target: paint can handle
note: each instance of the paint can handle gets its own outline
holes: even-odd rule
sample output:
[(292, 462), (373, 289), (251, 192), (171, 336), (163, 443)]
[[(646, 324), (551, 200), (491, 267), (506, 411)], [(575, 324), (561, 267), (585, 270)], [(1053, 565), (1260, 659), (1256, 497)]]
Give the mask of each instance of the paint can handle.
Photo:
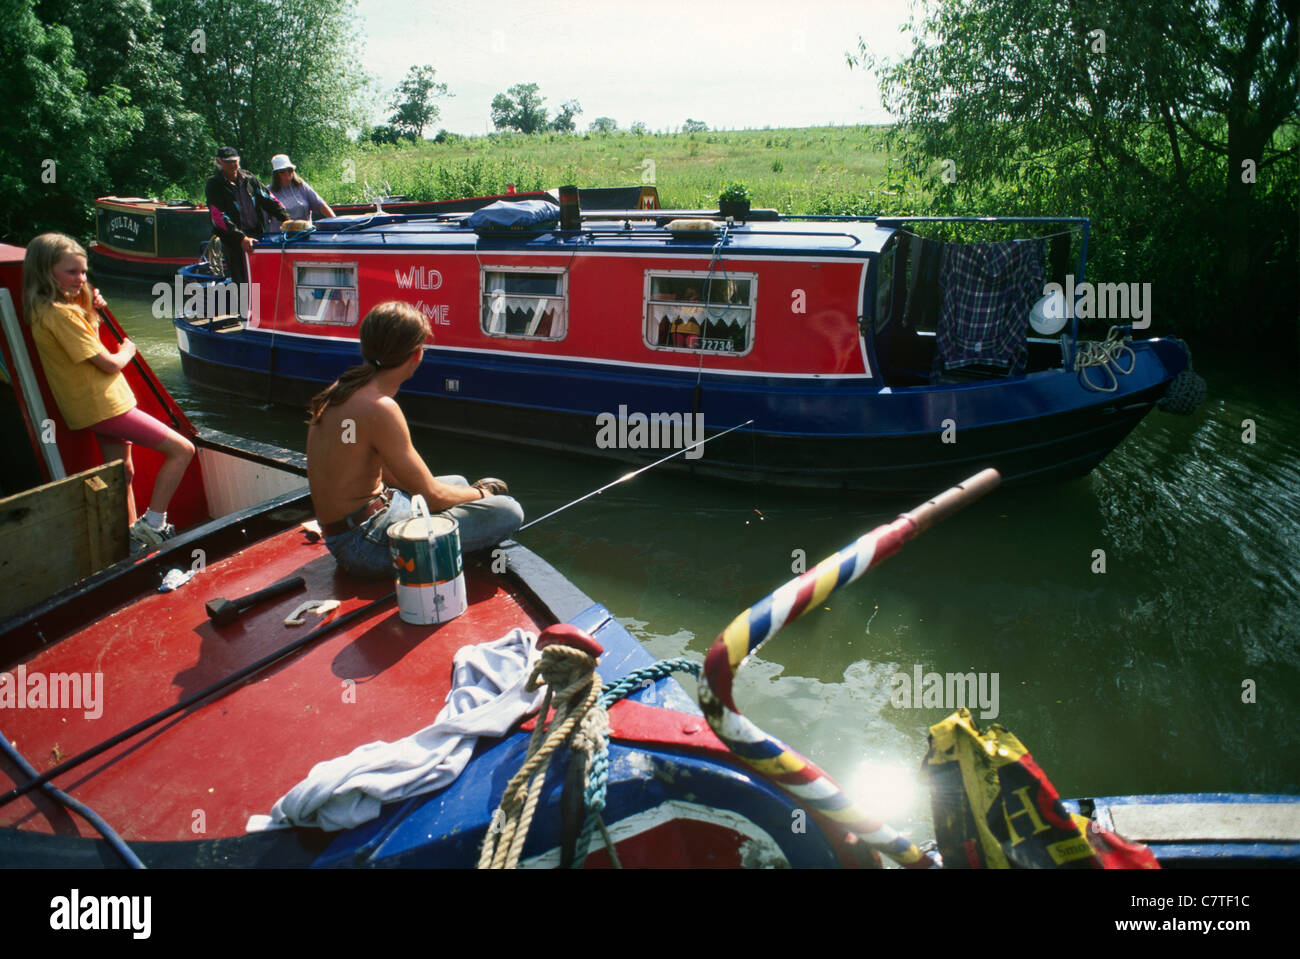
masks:
[(416, 494), (411, 498), (412, 518), (423, 517), (426, 521), (426, 534), (431, 546), (435, 538), (434, 527), (432, 520), (432, 515), (428, 509), (426, 502), (422, 495)]

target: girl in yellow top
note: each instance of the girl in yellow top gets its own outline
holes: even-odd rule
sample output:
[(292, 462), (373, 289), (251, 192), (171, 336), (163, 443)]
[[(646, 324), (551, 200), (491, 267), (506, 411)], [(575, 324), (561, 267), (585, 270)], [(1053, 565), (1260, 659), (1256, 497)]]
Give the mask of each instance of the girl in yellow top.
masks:
[[(87, 284), (86, 252), (75, 240), (59, 233), (37, 235), (27, 247), (24, 265), (24, 315), (32, 331), (50, 389), (69, 429), (92, 429), (106, 461), (123, 458), (126, 472), (128, 518), (132, 537), (147, 547), (156, 547), (175, 534), (175, 526), (166, 523), (166, 510), (195, 451), (190, 441), (136, 407), (136, 399), (121, 372), (136, 354), (136, 345), (128, 338), (115, 354), (105, 350), (98, 336), (98, 310), (106, 305), (101, 295)], [(147, 514), (138, 518), (130, 483), (133, 477), (132, 442), (163, 453), (165, 461), (158, 471)]]

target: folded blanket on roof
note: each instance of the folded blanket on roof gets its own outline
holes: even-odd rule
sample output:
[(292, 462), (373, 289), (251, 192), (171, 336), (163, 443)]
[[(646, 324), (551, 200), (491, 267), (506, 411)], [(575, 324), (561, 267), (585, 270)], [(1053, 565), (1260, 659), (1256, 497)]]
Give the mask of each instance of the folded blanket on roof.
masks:
[(452, 686), (445, 705), (431, 725), (397, 742), (374, 742), (359, 747), (347, 755), (316, 764), (306, 778), (275, 803), (269, 816), (251, 815), (246, 828), (249, 832), (293, 826), (310, 826), (333, 832), (354, 827), (379, 816), (382, 805), (446, 787), (465, 769), (480, 736), (500, 737), (541, 704), (544, 690), (526, 692), (524, 687), (540, 655), (536, 648), (537, 635), (516, 628), (498, 641), (460, 648), (454, 657)]
[(1033, 303), (1043, 295), (1044, 282), (1042, 241), (1008, 241), (995, 243), (951, 244), (947, 250), (941, 280), (943, 295), (936, 335), (938, 354), (946, 370), (977, 364), (1005, 367), (1012, 374), (1023, 371), (1027, 356), (1026, 342), (1028, 314)]
[(524, 200), (520, 201), (498, 201), (474, 211), (467, 219), (468, 227), (479, 232), (491, 232), (513, 230), (540, 230), (553, 228), (559, 217), (559, 207), (547, 201), (539, 200)]

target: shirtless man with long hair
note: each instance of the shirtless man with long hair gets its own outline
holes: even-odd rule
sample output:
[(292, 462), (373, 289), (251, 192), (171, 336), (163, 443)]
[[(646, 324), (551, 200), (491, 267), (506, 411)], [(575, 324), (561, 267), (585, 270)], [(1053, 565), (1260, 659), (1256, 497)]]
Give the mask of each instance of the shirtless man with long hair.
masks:
[(435, 477), (413, 447), (405, 418), (393, 396), (417, 372), (430, 331), (425, 317), (410, 304), (392, 301), (376, 305), (361, 322), (360, 339), (363, 364), (349, 369), (336, 382), (312, 399), (307, 442), (308, 479), (315, 512), (330, 551), (342, 568), (357, 575), (376, 578), (392, 576), (386, 533), (388, 526), (411, 516), (410, 495), (421, 494), (432, 512), (444, 512), (459, 522), (462, 550), (467, 553), (489, 547), (512, 535), (523, 522), (523, 511), (502, 480), (488, 478), (468, 485), (462, 476)]

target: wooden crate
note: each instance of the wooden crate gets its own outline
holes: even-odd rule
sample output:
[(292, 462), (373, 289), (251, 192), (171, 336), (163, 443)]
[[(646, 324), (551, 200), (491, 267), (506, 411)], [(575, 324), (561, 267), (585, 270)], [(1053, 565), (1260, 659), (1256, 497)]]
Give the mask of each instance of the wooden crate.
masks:
[(0, 619), (33, 604), (129, 555), (124, 464), (121, 459), (0, 500)]

